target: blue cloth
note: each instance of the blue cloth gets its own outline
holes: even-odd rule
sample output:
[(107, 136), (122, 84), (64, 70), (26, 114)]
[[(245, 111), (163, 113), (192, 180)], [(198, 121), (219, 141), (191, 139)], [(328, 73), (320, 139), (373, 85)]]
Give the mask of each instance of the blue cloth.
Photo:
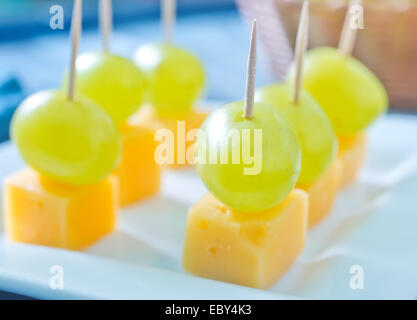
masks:
[(18, 105), (24, 97), (24, 94), (21, 85), (16, 77), (7, 75), (0, 79), (0, 142), (6, 141), (9, 137), (9, 127), (10, 121), (15, 110)]

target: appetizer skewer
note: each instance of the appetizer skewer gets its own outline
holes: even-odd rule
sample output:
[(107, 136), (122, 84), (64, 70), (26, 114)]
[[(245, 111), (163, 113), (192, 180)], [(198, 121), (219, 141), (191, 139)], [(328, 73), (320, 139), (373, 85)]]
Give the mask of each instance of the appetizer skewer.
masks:
[[(191, 53), (173, 44), (173, 30), (175, 23), (176, 0), (163, 0), (161, 13), (164, 32), (164, 42), (148, 43), (138, 48), (134, 55), (134, 61), (145, 74), (147, 78), (147, 103), (150, 105), (144, 108), (140, 112), (144, 122), (151, 123), (160, 128), (170, 130), (176, 143), (179, 138), (177, 134), (178, 126), (184, 124), (186, 136), (190, 130), (198, 129), (206, 118), (208, 113), (195, 107), (195, 103), (203, 91), (205, 80), (204, 70), (199, 60)], [(186, 141), (183, 150), (173, 146), (174, 158), (166, 164), (173, 168), (179, 168), (193, 164), (194, 159), (187, 160), (184, 153), (193, 143), (193, 141)]]
[(313, 226), (329, 213), (338, 189), (340, 174), (340, 166), (335, 158), (337, 151), (337, 140), (330, 121), (327, 116), (310, 94), (302, 88), (302, 73), (303, 57), (307, 48), (308, 36), (308, 1), (304, 1), (301, 14), (295, 51), (295, 75), (290, 83), (275, 84), (259, 89), (256, 93), (256, 101), (272, 104), (284, 115), (294, 128), (300, 143), (303, 158), (300, 176), (297, 182), (298, 187), (308, 192), (310, 196), (309, 219), (309, 225)]
[(121, 138), (121, 157), (118, 165), (114, 172), (119, 179), (120, 197), (121, 206), (130, 205), (153, 195), (159, 191), (161, 179), (161, 167), (154, 161), (154, 153), (156, 146), (154, 138), (156, 127), (144, 121), (138, 121), (133, 114), (141, 107), (145, 88), (145, 77), (138, 67), (130, 60), (111, 53), (110, 48), (111, 44), (110, 39), (112, 31), (112, 0), (100, 0), (100, 25), (103, 42), (103, 51), (84, 54), (77, 59), (78, 84), (77, 88), (80, 93), (85, 95), (99, 104), (110, 114), (117, 125)]
[[(188, 213), (183, 259), (183, 265), (185, 270), (195, 275), (257, 288), (266, 288), (274, 284), (288, 269), (304, 246), (307, 224), (308, 195), (302, 190), (293, 190), (299, 175), (301, 163), (301, 152), (296, 135), (287, 121), (275, 107), (266, 104), (254, 102), (256, 45), (256, 24), (254, 20), (249, 58), (248, 77), (245, 102), (230, 103), (214, 111), (203, 124), (196, 145), (196, 162), (198, 173), (210, 192), (192, 207)], [(212, 162), (217, 159), (218, 152), (229, 155), (221, 162)], [(255, 159), (251, 167), (246, 160), (252, 155)]]
[[(350, 10), (348, 10), (339, 49), (325, 47), (312, 49), (306, 54), (304, 66), (303, 88), (309, 91), (326, 113), (331, 121), (339, 141), (339, 158), (342, 164), (342, 173), (341, 186), (345, 186), (355, 178), (361, 166), (365, 151), (365, 130), (378, 116), (386, 111), (388, 104), (387, 94), (382, 84), (374, 74), (363, 64), (351, 56), (351, 52), (354, 46), (355, 35), (358, 31), (349, 24), (351, 16)], [(294, 64), (286, 77), (292, 82), (295, 76)], [(353, 1), (353, 5), (361, 2)]]
[(117, 179), (109, 175), (116, 166), (120, 150), (119, 135), (112, 119), (105, 111), (93, 102), (79, 96), (76, 87), (76, 76), (75, 63), (81, 30), (81, 0), (75, 0), (71, 27), (72, 41), (71, 65), (67, 93), (55, 90), (48, 90), (35, 93), (22, 102), (12, 120), (11, 135), (21, 155), (30, 168), (19, 171), (6, 178), (4, 183), (5, 217), (5, 228), (8, 239), (15, 241), (78, 250), (86, 247), (113, 230), (116, 224), (118, 201)]

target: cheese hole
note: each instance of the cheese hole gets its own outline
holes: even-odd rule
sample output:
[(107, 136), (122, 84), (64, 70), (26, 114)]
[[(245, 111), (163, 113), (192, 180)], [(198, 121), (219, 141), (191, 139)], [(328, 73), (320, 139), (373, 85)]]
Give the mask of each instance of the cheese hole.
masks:
[(255, 245), (260, 246), (262, 246), (266, 240), (267, 237), (267, 233), (265, 229), (261, 226), (247, 226), (243, 228), (242, 228), (240, 232)]
[(208, 225), (206, 220), (201, 220), (199, 223), (199, 228), (202, 230), (206, 230), (208, 229)]
[(223, 214), (227, 213), (229, 210), (227, 207), (222, 206), (218, 205), (220, 206), (216, 206), (219, 211)]
[(212, 255), (215, 255), (217, 251), (218, 250), (214, 247), (211, 247), (210, 246), (209, 251)]
[(37, 200), (35, 200), (35, 204), (37, 208), (38, 207), (40, 209), (42, 209), (44, 206), (42, 202), (43, 201)]

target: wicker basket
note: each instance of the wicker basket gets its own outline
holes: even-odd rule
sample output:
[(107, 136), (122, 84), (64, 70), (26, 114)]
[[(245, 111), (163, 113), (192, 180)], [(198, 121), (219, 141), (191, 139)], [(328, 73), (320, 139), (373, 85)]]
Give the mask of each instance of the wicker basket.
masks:
[[(390, 104), (396, 108), (417, 109), (417, 4), (411, 4), (406, 1), (378, 1), (364, 2), (364, 29), (359, 32), (354, 51), (354, 55), (374, 71), (384, 84), (390, 96)], [(294, 45), (302, 1), (298, 0), (236, 0), (243, 15), (248, 18), (257, 18), (261, 37), (271, 62), (277, 81), (282, 79), (292, 59), (292, 49)], [(310, 47), (321, 46), (337, 46), (347, 8), (347, 0), (328, 0), (319, 2), (311, 1), (310, 6)]]

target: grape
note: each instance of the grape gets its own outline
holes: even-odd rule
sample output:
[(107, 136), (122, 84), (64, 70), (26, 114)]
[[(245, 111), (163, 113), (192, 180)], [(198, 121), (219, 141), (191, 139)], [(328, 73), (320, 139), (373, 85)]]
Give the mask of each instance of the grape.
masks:
[(205, 78), (203, 68), (198, 59), (190, 53), (180, 48), (168, 44), (158, 43), (144, 45), (137, 50), (134, 56), (135, 63), (146, 73), (148, 88), (148, 99), (150, 103), (156, 110), (159, 115), (165, 117), (173, 117), (182, 116), (188, 113), (191, 109), (193, 104), (199, 97), (203, 90)]
[(302, 164), (298, 184), (303, 185), (307, 185), (313, 182), (328, 169), (337, 151), (337, 141), (336, 136), (329, 119), (311, 95), (304, 90), (301, 90), (299, 99), (297, 105), (290, 101), (290, 86), (282, 83), (265, 87), (258, 90), (255, 95), (255, 101), (270, 104), (278, 108), (281, 112), (292, 125), (297, 135), (300, 145), (302, 153)]
[(11, 137), (16, 144), (23, 159), (32, 167), (40, 173), (63, 182), (75, 184), (88, 184), (98, 181), (108, 175), (114, 168), (118, 161), (120, 150), (120, 143), (117, 128), (108, 114), (91, 101), (81, 98), (70, 101), (63, 92), (48, 90), (39, 92), (30, 96), (21, 103), (13, 117), (11, 127)]
[(104, 52), (94, 52), (82, 55), (77, 58), (76, 65), (77, 76), (76, 77), (76, 92), (86, 97), (95, 102), (109, 113), (117, 125), (123, 122), (140, 107), (143, 101), (143, 95), (145, 88), (145, 77), (133, 62), (125, 58)]
[[(310, 92), (329, 117), (338, 136), (355, 134), (363, 130), (368, 126), (382, 113), (386, 111), (388, 103), (387, 94), (382, 84), (370, 70), (360, 62), (354, 58), (349, 56), (345, 57), (336, 49), (323, 47), (313, 49), (306, 54), (304, 62), (303, 83), (304, 88)], [(294, 64), (289, 71), (288, 78), (292, 81), (294, 74)]]
[[(243, 114), (243, 102), (234, 102), (214, 111), (203, 124), (196, 143), (196, 163), (198, 172), (202, 180), (213, 195), (226, 205), (233, 209), (245, 212), (258, 212), (273, 207), (283, 200), (291, 191), (296, 183), (299, 175), (301, 164), (301, 152), (296, 136), (291, 127), (278, 110), (271, 106), (260, 103), (255, 104), (253, 119), (244, 119)], [(225, 161), (221, 162), (220, 154), (222, 150), (228, 150), (228, 156)], [(232, 144), (232, 137), (235, 132), (239, 140)], [(246, 158), (250, 155), (256, 159), (251, 164)], [(261, 135), (261, 141), (257, 140), (259, 131)], [(215, 161), (216, 151), (219, 158)]]

